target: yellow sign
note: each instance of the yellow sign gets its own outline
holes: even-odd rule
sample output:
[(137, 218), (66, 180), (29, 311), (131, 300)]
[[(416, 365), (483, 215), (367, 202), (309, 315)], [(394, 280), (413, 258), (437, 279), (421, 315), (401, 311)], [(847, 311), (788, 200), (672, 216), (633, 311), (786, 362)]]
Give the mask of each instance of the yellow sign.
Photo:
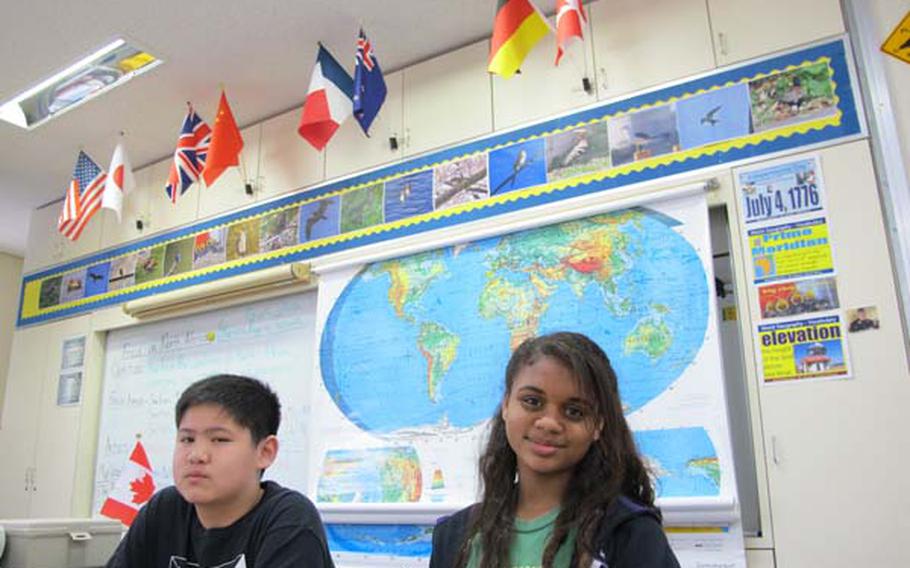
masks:
[(910, 64), (910, 13), (909, 11), (881, 46), (882, 51), (906, 62)]
[(836, 315), (810, 319), (758, 326), (758, 340), (762, 363), (761, 373), (766, 383), (799, 379), (825, 377), (846, 378), (849, 374), (846, 358), (845, 345), (842, 339), (842, 328), (840, 317)]
[(833, 262), (828, 232), (828, 228), (825, 218), (817, 218), (804, 221), (750, 230), (748, 234), (753, 262), (754, 280), (756, 284), (766, 281), (833, 272)]

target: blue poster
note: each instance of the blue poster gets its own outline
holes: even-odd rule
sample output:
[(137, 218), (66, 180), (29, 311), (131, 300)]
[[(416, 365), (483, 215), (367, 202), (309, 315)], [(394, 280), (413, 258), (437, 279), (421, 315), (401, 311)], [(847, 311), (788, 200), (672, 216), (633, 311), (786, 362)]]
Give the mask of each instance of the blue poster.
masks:
[(108, 280), (111, 266), (110, 262), (105, 262), (88, 268), (85, 283), (85, 296), (88, 297), (106, 292), (108, 287)]
[(389, 222), (429, 212), (433, 210), (433, 170), (428, 170), (386, 182), (385, 187), (385, 221)]
[(683, 150), (744, 136), (750, 134), (750, 106), (748, 84), (740, 84), (703, 93), (698, 96), (680, 100), (676, 105), (680, 146)]
[(301, 205), (300, 209), (299, 230), (299, 242), (303, 243), (309, 241), (337, 235), (339, 231), (340, 216), (339, 211), (339, 198), (332, 197)]
[(496, 195), (527, 187), (543, 184), (547, 182), (547, 169), (545, 149), (545, 140), (541, 138), (510, 146), (490, 152), (489, 156), (490, 170), (490, 195)]

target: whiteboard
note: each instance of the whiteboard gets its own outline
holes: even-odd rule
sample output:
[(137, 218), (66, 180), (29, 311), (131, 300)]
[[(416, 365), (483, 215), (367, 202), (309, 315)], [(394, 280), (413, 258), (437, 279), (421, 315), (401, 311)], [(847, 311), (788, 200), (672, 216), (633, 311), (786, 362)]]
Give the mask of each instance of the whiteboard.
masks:
[(106, 338), (105, 363), (93, 499), (93, 513), (97, 513), (126, 462), (139, 436), (148, 454), (157, 490), (172, 484), (172, 455), (176, 434), (174, 406), (182, 391), (194, 381), (217, 373), (231, 373), (251, 376), (270, 384), (282, 402), (282, 420), (278, 435), (280, 446), (277, 460), (266, 472), (265, 477), (301, 491), (306, 488), (309, 402), (314, 352), (315, 291), (111, 331)]

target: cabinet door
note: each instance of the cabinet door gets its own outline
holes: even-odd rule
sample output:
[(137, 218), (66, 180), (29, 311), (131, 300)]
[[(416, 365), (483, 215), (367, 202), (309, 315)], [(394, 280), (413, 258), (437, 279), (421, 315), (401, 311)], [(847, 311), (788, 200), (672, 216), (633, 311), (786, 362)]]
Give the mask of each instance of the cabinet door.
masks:
[[(37, 436), (34, 453), (35, 476), (33, 493), (31, 497), (29, 516), (34, 518), (67, 517), (71, 515), (71, 504), (80, 428), (80, 416), (84, 401), (80, 400), (79, 404), (67, 406), (58, 406), (58, 384), (61, 367), (63, 343), (65, 339), (78, 336), (86, 336), (85, 360), (89, 355), (88, 350), (91, 340), (87, 337), (91, 315), (86, 315), (37, 328), (42, 332), (43, 348), (41, 357), (46, 363), (43, 380), (44, 384), (37, 407), (31, 410), (38, 416)], [(86, 378), (85, 368), (83, 368), (83, 390)]]
[[(596, 101), (594, 82), (593, 59), (590, 40), (572, 47), (563, 57), (558, 67), (554, 64), (556, 52), (556, 39), (554, 34), (550, 34), (536, 45), (523, 62), (521, 73), (505, 79), (497, 75), (492, 76), (493, 108), (495, 129), (502, 129), (535, 119), (539, 119)], [(590, 92), (585, 91), (582, 80), (587, 77), (590, 82)], [(584, 33), (590, 37), (589, 27)]]
[(748, 568), (776, 568), (773, 550), (765, 549), (746, 549), (746, 558)]
[(86, 224), (79, 238), (72, 242), (57, 231), (57, 222), (62, 206), (62, 201), (33, 211), (31, 216), (27, 246), (27, 255), (24, 262), (24, 271), (28, 272), (62, 263), (100, 250), (103, 219), (107, 212), (99, 210)]
[(197, 182), (190, 186), (184, 194), (178, 197), (177, 203), (173, 203), (167, 195), (165, 191), (172, 158), (169, 158), (148, 167), (150, 193), (149, 198), (149, 211), (148, 234), (158, 233), (191, 223), (197, 218), (197, 214), (200, 192), (202, 188), (201, 184)]
[(63, 262), (67, 248), (67, 241), (57, 230), (57, 220), (62, 207), (62, 201), (32, 211), (29, 226), (29, 232), (25, 257), (23, 267), (23, 272), (28, 273)]
[(755, 57), (775, 51), (789, 48), (843, 32), (844, 26), (839, 0), (764, 0), (760, 2), (752, 0), (708, 0), (718, 65), (723, 65)]
[[(221, 213), (251, 205), (256, 201), (260, 148), (261, 124), (257, 124), (240, 131), (244, 144), (241, 153), (240, 165), (226, 169), (210, 187), (199, 186), (199, 210), (198, 215), (200, 219), (214, 216)], [(248, 194), (245, 189), (245, 183), (250, 183), (253, 189), (253, 194)]]
[(492, 132), (491, 83), (487, 70), (488, 42), (482, 41), (404, 69), (403, 98), (403, 111), (406, 143), (404, 151), (405, 157), (431, 150)]
[(269, 119), (262, 123), (259, 181), (260, 198), (262, 199), (290, 192), (317, 183), (325, 178), (325, 152), (318, 152), (298, 134), (297, 129), (301, 114), (301, 107)]
[(712, 51), (710, 26), (704, 0), (652, 0), (648, 2), (637, 0), (601, 0), (588, 5), (599, 98), (608, 99), (676, 79), (706, 71), (714, 67), (715, 63)]
[[(910, 549), (901, 544), (910, 532), (910, 454), (908, 448), (910, 385), (903, 333), (870, 152), (864, 140), (820, 151), (821, 164), (825, 181), (830, 237), (837, 273), (837, 289), (842, 317), (846, 308), (877, 306), (881, 328), (848, 334), (844, 339), (853, 376), (845, 380), (820, 380), (760, 386), (776, 562), (782, 568), (812, 566), (835, 568), (861, 566), (910, 566)], [(750, 308), (756, 321), (759, 308), (753, 296)]]
[(47, 342), (41, 326), (17, 331), (14, 334), (3, 408), (0, 418), (0, 446), (3, 456), (0, 460), (0, 518), (13, 518), (28, 517), (31, 494), (29, 487), (37, 437), (38, 417), (36, 410), (39, 404), (43, 382), (47, 367)]
[[(98, 213), (102, 218), (102, 239), (104, 248), (120, 245), (140, 238), (149, 232), (148, 222), (149, 218), (149, 205), (151, 193), (158, 187), (153, 188), (151, 172), (152, 168), (147, 167), (133, 173), (136, 185), (133, 191), (124, 196), (121, 221), (118, 221), (116, 214), (109, 210), (103, 210)], [(141, 221), (142, 229), (137, 225), (137, 221)]]
[[(370, 128), (370, 137), (365, 136), (359, 123), (352, 117), (344, 122), (328, 144), (325, 153), (327, 178), (337, 177), (401, 159), (402, 153), (402, 88), (403, 72), (399, 71), (384, 76), (387, 89), (386, 99)], [(396, 149), (393, 150), (390, 144), (390, 137), (396, 140)]]

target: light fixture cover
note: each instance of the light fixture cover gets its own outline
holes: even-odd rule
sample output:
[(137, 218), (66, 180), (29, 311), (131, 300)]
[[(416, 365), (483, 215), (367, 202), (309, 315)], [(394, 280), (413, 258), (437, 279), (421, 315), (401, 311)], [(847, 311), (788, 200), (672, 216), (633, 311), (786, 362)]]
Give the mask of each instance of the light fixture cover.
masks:
[(0, 119), (27, 129), (31, 129), (157, 66), (162, 60), (119, 39), (25, 91), (0, 107)]

